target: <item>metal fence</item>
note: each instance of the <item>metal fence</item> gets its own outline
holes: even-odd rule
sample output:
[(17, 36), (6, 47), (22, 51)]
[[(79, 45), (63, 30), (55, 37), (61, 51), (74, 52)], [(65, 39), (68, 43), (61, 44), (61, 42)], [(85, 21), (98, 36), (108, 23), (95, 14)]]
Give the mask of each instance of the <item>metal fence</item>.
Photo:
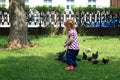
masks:
[[(29, 27), (45, 27), (50, 23), (54, 25), (56, 27), (64, 27), (64, 21), (69, 18), (73, 19), (75, 21), (75, 25), (78, 27), (120, 27), (120, 12), (116, 12), (118, 13), (114, 12), (104, 11), (86, 12), (87, 11), (76, 12), (74, 13), (70, 11), (68, 13), (64, 12), (63, 13), (59, 13), (55, 11), (41, 12), (36, 11), (32, 12), (26, 13), (26, 23), (28, 26)], [(10, 24), (9, 13), (0, 11), (0, 27), (10, 27)]]

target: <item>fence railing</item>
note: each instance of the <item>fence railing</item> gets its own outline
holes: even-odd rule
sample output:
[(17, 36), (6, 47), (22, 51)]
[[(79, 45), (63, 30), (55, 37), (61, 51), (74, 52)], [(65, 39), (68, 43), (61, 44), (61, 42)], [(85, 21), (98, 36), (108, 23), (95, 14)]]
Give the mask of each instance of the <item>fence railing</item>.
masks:
[[(112, 12), (112, 13), (108, 11), (102, 11), (88, 12), (84, 11), (72, 13), (71, 10), (69, 13), (63, 12), (64, 13), (59, 13), (55, 11), (49, 11), (45, 13), (43, 12), (34, 11), (36, 12), (32, 12), (26, 13), (26, 23), (28, 26), (29, 27), (45, 27), (50, 23), (54, 25), (56, 27), (64, 27), (64, 21), (69, 18), (73, 19), (75, 21), (75, 25), (78, 27), (120, 27), (120, 12), (114, 13), (116, 12)], [(10, 24), (9, 13), (0, 11), (0, 27), (10, 27)]]

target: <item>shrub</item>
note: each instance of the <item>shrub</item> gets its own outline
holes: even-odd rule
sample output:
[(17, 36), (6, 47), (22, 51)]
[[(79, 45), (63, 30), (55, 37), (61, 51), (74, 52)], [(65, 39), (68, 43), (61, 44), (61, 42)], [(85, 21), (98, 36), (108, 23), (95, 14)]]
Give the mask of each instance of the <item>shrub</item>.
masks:
[(25, 8), (25, 12), (28, 13), (30, 12), (30, 7), (26, 5)]
[(46, 28), (47, 28), (47, 31), (48, 35), (53, 36), (51, 35), (56, 35), (56, 34), (58, 30), (58, 28), (54, 26), (54, 25), (49, 22), (49, 23)]
[(4, 14), (4, 12), (9, 12), (7, 11), (9, 10), (4, 7), (0, 7), (0, 12), (1, 10)]

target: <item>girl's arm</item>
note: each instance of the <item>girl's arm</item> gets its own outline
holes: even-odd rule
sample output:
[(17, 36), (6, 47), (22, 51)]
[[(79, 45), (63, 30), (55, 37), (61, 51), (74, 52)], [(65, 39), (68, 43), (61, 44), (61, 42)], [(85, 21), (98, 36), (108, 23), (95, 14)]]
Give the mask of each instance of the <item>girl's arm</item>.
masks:
[(73, 41), (74, 40), (73, 36), (70, 36), (70, 37), (66, 43), (65, 42), (64, 47), (71, 45), (71, 44)]

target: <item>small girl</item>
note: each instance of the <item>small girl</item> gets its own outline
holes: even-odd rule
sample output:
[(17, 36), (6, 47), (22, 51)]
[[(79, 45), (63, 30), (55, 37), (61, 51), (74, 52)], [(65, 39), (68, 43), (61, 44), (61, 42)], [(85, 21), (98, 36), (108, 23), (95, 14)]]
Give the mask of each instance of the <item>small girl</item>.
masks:
[(66, 58), (66, 61), (68, 65), (69, 66), (64, 69), (66, 70), (72, 70), (76, 69), (77, 65), (77, 61), (76, 58), (79, 52), (79, 46), (77, 32), (74, 25), (74, 21), (71, 19), (67, 19), (64, 23), (66, 30), (68, 33), (68, 37), (65, 43), (64, 42), (64, 47), (67, 47), (67, 50), (65, 58)]

